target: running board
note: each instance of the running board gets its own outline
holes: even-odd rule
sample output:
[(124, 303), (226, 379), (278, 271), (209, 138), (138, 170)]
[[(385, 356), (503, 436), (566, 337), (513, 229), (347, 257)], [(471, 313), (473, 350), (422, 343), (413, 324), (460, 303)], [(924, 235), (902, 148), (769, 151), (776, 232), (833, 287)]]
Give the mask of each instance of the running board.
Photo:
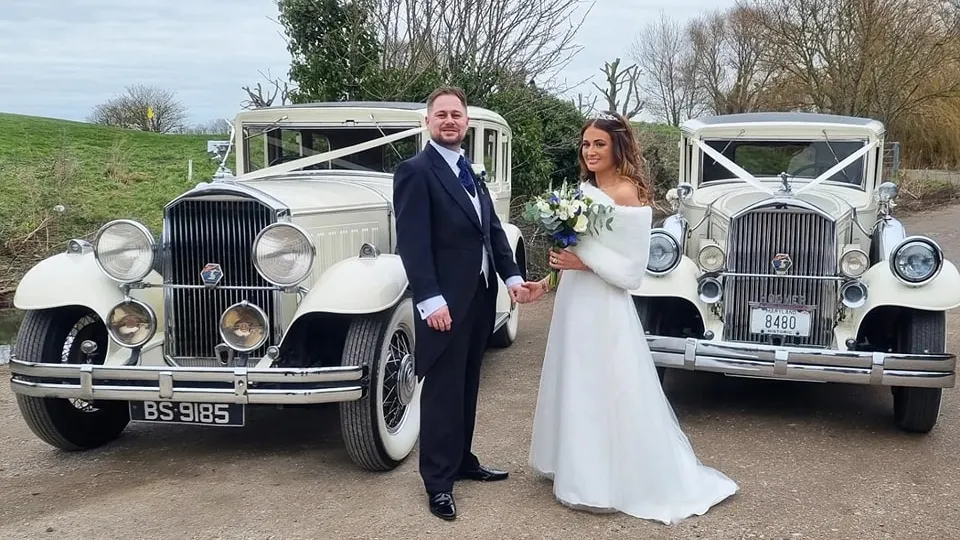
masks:
[(509, 312), (498, 312), (496, 315), (493, 330), (495, 332), (505, 325), (509, 320), (510, 316)]

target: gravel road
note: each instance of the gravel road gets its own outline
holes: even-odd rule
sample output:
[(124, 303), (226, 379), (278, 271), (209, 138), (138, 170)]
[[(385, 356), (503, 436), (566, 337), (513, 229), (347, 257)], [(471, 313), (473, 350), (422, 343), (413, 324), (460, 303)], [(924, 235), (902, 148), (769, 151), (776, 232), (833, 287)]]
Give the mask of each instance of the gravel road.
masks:
[[(132, 425), (118, 442), (97, 451), (67, 455), (38, 441), (22, 421), (7, 383), (0, 385), (0, 538), (9, 539), (360, 539), (452, 538), (503, 539), (537, 538), (816, 539), (960, 539), (960, 419), (957, 390), (947, 391), (939, 425), (927, 436), (907, 436), (891, 426), (892, 398), (888, 389), (746, 380), (707, 374), (670, 373), (665, 389), (701, 460), (736, 479), (742, 491), (706, 514), (671, 527), (619, 515), (594, 515), (570, 510), (554, 502), (549, 484), (533, 477), (525, 464), (533, 409), (551, 303), (548, 299), (522, 311), (521, 336), (513, 348), (488, 354), (481, 389), (476, 449), (484, 462), (512, 471), (509, 481), (491, 484), (465, 483), (457, 487), (459, 520), (444, 523), (428, 513), (416, 467), (416, 455), (392, 473), (375, 475), (357, 471), (342, 449), (335, 410), (266, 410), (249, 416), (245, 430)], [(960, 261), (960, 205), (907, 218), (908, 231), (934, 235), (952, 261)], [(960, 317), (948, 318), (950, 351), (960, 351)], [(9, 381), (9, 366), (0, 367), (0, 380)]]

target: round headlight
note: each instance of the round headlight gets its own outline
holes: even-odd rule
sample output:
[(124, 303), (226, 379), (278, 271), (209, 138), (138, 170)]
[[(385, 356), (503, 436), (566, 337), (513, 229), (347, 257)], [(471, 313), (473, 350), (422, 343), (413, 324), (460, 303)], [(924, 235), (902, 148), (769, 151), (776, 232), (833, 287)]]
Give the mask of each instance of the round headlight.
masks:
[(670, 272), (679, 264), (680, 258), (679, 244), (675, 238), (667, 232), (662, 230), (655, 230), (651, 233), (647, 271), (653, 274), (662, 274)]
[(145, 303), (132, 299), (127, 299), (112, 308), (107, 316), (107, 330), (111, 338), (119, 344), (125, 347), (132, 348), (140, 347), (146, 343), (154, 336), (157, 326), (156, 316), (153, 310)]
[(277, 286), (288, 287), (296, 285), (309, 276), (315, 256), (315, 249), (306, 232), (298, 226), (288, 223), (275, 223), (262, 230), (256, 238), (253, 245), (253, 260), (255, 268), (265, 280)]
[(939, 246), (931, 239), (916, 236), (906, 238), (893, 250), (890, 256), (891, 269), (895, 276), (906, 284), (911, 285), (921, 284), (935, 277), (942, 267), (943, 257)]
[(866, 253), (858, 249), (854, 249), (843, 254), (840, 261), (840, 269), (843, 274), (848, 277), (860, 277), (869, 267), (870, 263), (869, 258)]
[(263, 310), (257, 306), (246, 301), (242, 301), (229, 307), (222, 315), (219, 322), (219, 332), (225, 343), (236, 351), (243, 352), (253, 351), (263, 345), (268, 335), (268, 319)]
[(714, 244), (704, 246), (699, 252), (698, 257), (698, 262), (702, 269), (708, 272), (713, 272), (722, 268), (725, 261), (725, 255), (723, 250), (718, 246)]
[(707, 304), (713, 304), (718, 302), (721, 300), (723, 291), (721, 282), (713, 277), (706, 277), (699, 281), (697, 290), (700, 300)]
[(841, 300), (844, 305), (850, 308), (858, 308), (863, 306), (866, 302), (868, 294), (865, 285), (858, 281), (851, 281), (846, 283), (841, 287), (840, 292)]
[(149, 274), (153, 266), (154, 258), (154, 240), (152, 234), (142, 224), (129, 220), (116, 220), (108, 223), (99, 230), (93, 244), (95, 260), (103, 272), (112, 279), (122, 283), (131, 283), (141, 280)]

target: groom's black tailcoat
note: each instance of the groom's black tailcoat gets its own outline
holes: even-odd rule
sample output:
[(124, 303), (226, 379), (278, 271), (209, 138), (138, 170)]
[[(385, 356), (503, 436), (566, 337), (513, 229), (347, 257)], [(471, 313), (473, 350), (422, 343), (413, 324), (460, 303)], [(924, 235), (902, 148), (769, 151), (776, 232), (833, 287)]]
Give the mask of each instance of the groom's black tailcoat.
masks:
[[(415, 304), (437, 295), (443, 295), (452, 319), (451, 328), (447, 332), (432, 330), (416, 309), (414, 314), (416, 338), (415, 351), (416, 375), (424, 379), (421, 398), (420, 469), (427, 492), (451, 491), (457, 470), (477, 467), (477, 460), (470, 450), (474, 426), (481, 361), (493, 326), (498, 286), (495, 273), (505, 280), (512, 276), (521, 276), (508, 241), (494, 210), (490, 196), (482, 182), (476, 182), (482, 220), (478, 216), (468, 194), (441, 154), (429, 143), (424, 150), (400, 164), (394, 176), (393, 201), (396, 221), (397, 247), (409, 281)], [(487, 248), (489, 284), (485, 283), (481, 271), (482, 246)]]

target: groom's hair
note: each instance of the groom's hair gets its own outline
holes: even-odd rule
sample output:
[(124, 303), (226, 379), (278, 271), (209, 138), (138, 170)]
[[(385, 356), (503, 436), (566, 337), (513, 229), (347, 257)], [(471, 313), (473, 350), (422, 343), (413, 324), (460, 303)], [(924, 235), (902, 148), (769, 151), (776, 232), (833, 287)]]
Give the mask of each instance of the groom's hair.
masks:
[(439, 97), (445, 95), (452, 95), (458, 98), (463, 105), (464, 109), (467, 109), (467, 100), (463, 90), (454, 86), (444, 86), (436, 89), (429, 95), (426, 101), (428, 109), (432, 107), (435, 100)]

